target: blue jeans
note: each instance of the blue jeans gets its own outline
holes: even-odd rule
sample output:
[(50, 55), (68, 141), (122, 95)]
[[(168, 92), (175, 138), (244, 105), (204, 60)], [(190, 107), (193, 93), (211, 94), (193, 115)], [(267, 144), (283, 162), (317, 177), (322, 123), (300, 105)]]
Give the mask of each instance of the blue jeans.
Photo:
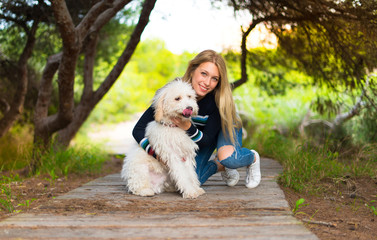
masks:
[(235, 144), (233, 145), (229, 138), (225, 137), (221, 130), (217, 139), (217, 143), (215, 142), (209, 146), (203, 148), (198, 151), (196, 158), (196, 172), (198, 176), (200, 183), (202, 184), (207, 181), (207, 179), (217, 172), (217, 165), (214, 160), (209, 160), (209, 159), (216, 148), (218, 149), (226, 145), (232, 145), (236, 148), (232, 155), (225, 159), (219, 162), (225, 167), (232, 169), (236, 169), (242, 167), (249, 166), (252, 162), (254, 158), (254, 153), (246, 148), (242, 148), (242, 127), (240, 130), (236, 129), (235, 140)]

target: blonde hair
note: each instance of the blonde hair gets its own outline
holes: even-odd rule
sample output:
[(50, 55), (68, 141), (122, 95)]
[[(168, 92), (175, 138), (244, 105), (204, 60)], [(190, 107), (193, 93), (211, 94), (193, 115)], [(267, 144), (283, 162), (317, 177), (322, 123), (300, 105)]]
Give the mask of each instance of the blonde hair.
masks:
[(199, 65), (206, 62), (210, 62), (214, 63), (217, 67), (219, 71), (220, 77), (219, 81), (215, 89), (214, 88), (215, 101), (220, 113), (222, 130), (225, 136), (229, 137), (233, 144), (235, 143), (234, 137), (235, 135), (235, 128), (241, 128), (242, 124), (240, 119), (236, 113), (236, 111), (231, 88), (227, 75), (226, 63), (222, 56), (212, 50), (205, 50), (198, 54), (195, 58), (190, 61), (186, 71), (182, 79), (187, 82), (191, 83), (193, 74)]

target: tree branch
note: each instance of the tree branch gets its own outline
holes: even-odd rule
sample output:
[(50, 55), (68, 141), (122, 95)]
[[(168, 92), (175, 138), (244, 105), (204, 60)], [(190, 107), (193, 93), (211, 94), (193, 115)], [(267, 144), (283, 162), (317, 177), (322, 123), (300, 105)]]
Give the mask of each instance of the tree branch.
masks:
[(88, 34), (89, 35), (93, 32), (99, 31), (102, 27), (114, 17), (120, 10), (120, 9), (125, 8), (123, 7), (131, 2), (131, 0), (117, 0), (113, 3), (113, 7), (106, 10), (100, 14), (94, 23), (90, 28)]
[(70, 48), (74, 48), (76, 41), (77, 35), (76, 37), (76, 32), (75, 27), (64, 0), (53, 0), (55, 1), (51, 1), (51, 4), (54, 15), (59, 31), (61, 35), (63, 44), (63, 48), (70, 49)]
[(31, 56), (35, 43), (36, 39), (35, 35), (39, 24), (39, 20), (35, 20), (30, 30), (31, 31), (27, 31), (27, 41), (24, 48), (22, 53), (19, 58), (17, 68), (18, 66), (19, 74), (18, 85), (12, 102), (8, 111), (4, 115), (4, 116), (0, 121), (0, 137), (4, 136), (8, 131), (19, 116), (23, 111), (24, 102), (26, 97), (27, 90), (28, 84), (28, 77), (27, 64), (28, 60)]
[(95, 35), (93, 34), (90, 41), (89, 42), (85, 48), (84, 70), (84, 87), (82, 96), (81, 100), (91, 98), (91, 97), (93, 93), (93, 73), (95, 61), (96, 49), (98, 41), (98, 34)]
[(90, 29), (93, 24), (104, 11), (109, 8), (112, 7), (113, 4), (112, 4), (114, 0), (106, 0), (97, 3), (93, 6), (85, 16), (83, 20), (80, 22), (76, 28), (76, 30), (80, 39), (84, 39), (88, 34), (89, 29)]
[(52, 133), (64, 127), (69, 124), (73, 117), (74, 99), (74, 90), (73, 92), (75, 74), (76, 64), (81, 45), (79, 38), (68, 10), (64, 0), (52, 1), (52, 7), (57, 24), (62, 38), (63, 46), (63, 53), (59, 68), (58, 78), (59, 90), (59, 107), (58, 116), (55, 122), (51, 123), (53, 127), (50, 131)]
[(264, 19), (256, 19), (258, 20), (253, 20), (246, 31), (243, 31), (242, 26), (241, 28), (242, 32), (241, 51), (241, 79), (238, 80), (232, 83), (231, 84), (232, 89), (234, 89), (245, 83), (248, 79), (247, 68), (247, 52), (248, 54), (247, 45), (247, 38), (251, 31), (260, 23), (264, 21)]
[(126, 64), (128, 63), (140, 40), (141, 35), (149, 21), (150, 14), (154, 7), (156, 0), (145, 0), (138, 22), (125, 49), (115, 65), (109, 74), (104, 81), (100, 86), (95, 92), (93, 100), (96, 103), (98, 103), (111, 87), (119, 76), (123, 70)]
[(362, 92), (354, 106), (350, 109), (350, 111), (340, 114), (338, 114), (333, 122), (334, 125), (337, 126), (341, 125), (341, 124), (350, 119), (354, 116), (359, 114), (361, 108), (363, 104), (363, 99), (366, 94), (366, 89), (368, 88), (369, 84), (369, 80), (370, 76), (368, 76), (366, 80), (365, 86), (363, 87)]
[(52, 84), (53, 78), (57, 71), (58, 70), (62, 53), (58, 53), (48, 58), (46, 65), (43, 71), (41, 80), (39, 88), (38, 95), (35, 112), (35, 123), (36, 127), (37, 127), (42, 124), (42, 120), (48, 116), (48, 107), (50, 103), (51, 99), (52, 89)]

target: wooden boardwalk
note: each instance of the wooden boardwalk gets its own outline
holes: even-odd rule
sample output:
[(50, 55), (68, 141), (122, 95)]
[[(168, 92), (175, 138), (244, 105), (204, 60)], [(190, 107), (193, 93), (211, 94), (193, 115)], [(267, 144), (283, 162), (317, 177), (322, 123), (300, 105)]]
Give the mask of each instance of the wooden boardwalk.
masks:
[[(126, 193), (124, 184), (121, 180), (119, 174), (114, 174), (95, 180), (56, 199), (48, 206), (41, 206), (41, 210), (51, 210), (46, 212), (26, 213), (11, 217), (0, 222), (0, 239), (270, 239), (319, 239), (293, 217), (283, 193), (275, 180), (282, 167), (274, 160), (262, 158), (261, 164), (262, 174), (262, 182), (256, 189), (248, 189), (244, 187), (245, 169), (241, 170), (241, 179), (238, 185), (234, 187), (227, 187), (219, 174), (214, 175), (204, 186), (206, 194), (194, 200), (184, 199), (177, 193), (165, 193), (152, 197), (139, 197)], [(66, 212), (57, 214), (53, 212), (54, 202), (65, 203)], [(92, 204), (96, 204), (97, 211), (91, 211)], [(81, 201), (82, 207), (73, 206)]]

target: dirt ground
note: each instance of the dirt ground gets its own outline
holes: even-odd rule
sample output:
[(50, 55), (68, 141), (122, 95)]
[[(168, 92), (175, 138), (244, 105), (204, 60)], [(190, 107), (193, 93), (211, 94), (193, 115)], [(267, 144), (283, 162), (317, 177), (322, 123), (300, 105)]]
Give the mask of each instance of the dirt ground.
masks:
[[(321, 239), (348, 239), (357, 239), (366, 240), (377, 239), (377, 210), (373, 211), (373, 207), (377, 209), (377, 179), (369, 179), (365, 178), (359, 179), (346, 178), (319, 183), (321, 190), (321, 194), (314, 195), (297, 193), (290, 189), (282, 187), (286, 197), (292, 209), (294, 208), (297, 200), (301, 198), (306, 199), (296, 212), (295, 216), (302, 221), (314, 233)], [(0, 208), (0, 220), (19, 213), (32, 212), (52, 212), (56, 214), (68, 214), (73, 212), (77, 213), (82, 211), (87, 212), (89, 208), (93, 214), (109, 211), (118, 211), (117, 206), (110, 205), (99, 201), (93, 201), (89, 204), (80, 200), (66, 202), (61, 201), (59, 207), (55, 206), (50, 209), (50, 205), (54, 198), (80, 186), (96, 178), (112, 173), (119, 172), (121, 168), (121, 159), (114, 158), (107, 163), (103, 171), (99, 174), (95, 174), (88, 176), (72, 175), (51, 181), (47, 176), (43, 176), (28, 178), (20, 182), (11, 183), (12, 203), (15, 208), (15, 213), (9, 213)], [(161, 210), (161, 208), (157, 208), (156, 203), (152, 203), (156, 210)], [(4, 197), (2, 193), (1, 198)]]
[(304, 222), (307, 227), (321, 239), (363, 239), (368, 240), (377, 239), (377, 210), (372, 210), (377, 208), (377, 180), (368, 178), (355, 179), (345, 178), (335, 182), (331, 181), (321, 183), (322, 193), (316, 195), (300, 194), (290, 189), (282, 187), (286, 197), (292, 209), (294, 208), (297, 200), (301, 198), (305, 199), (304, 206), (299, 208), (295, 216)]

